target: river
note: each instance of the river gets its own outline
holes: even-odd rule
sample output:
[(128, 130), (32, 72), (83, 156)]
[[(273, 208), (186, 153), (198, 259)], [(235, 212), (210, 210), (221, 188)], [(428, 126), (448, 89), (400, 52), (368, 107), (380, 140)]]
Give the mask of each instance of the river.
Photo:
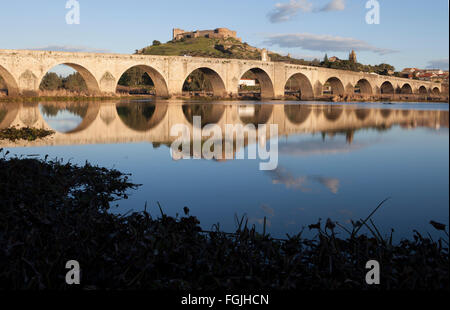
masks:
[[(159, 216), (158, 201), (168, 215), (183, 214), (183, 207), (188, 206), (191, 214), (197, 216), (206, 230), (217, 222), (224, 231), (234, 231), (237, 218), (247, 215), (249, 223), (261, 231), (266, 217), (266, 231), (277, 237), (298, 233), (303, 227), (330, 218), (350, 228), (350, 220), (365, 218), (384, 198), (391, 197), (372, 218), (384, 235), (394, 228), (396, 238), (411, 237), (413, 229), (436, 236), (441, 236), (429, 224), (430, 219), (449, 225), (449, 104), (425, 103), (344, 103), (334, 104), (314, 102), (265, 101), (261, 102), (214, 102), (142, 101), (38, 103), (0, 103), (0, 129), (14, 125), (53, 129), (57, 133), (50, 138), (31, 142), (16, 142), (0, 141), (0, 147), (12, 154), (59, 158), (80, 164), (88, 162), (131, 174), (131, 181), (142, 185), (138, 190), (130, 192), (129, 200), (120, 201), (111, 211), (121, 213), (144, 210), (145, 204), (152, 215)], [(237, 158), (246, 153), (255, 145), (246, 138), (241, 148), (234, 147), (232, 158), (208, 159), (204, 158), (194, 159), (195, 152), (188, 152), (189, 159), (176, 160), (169, 147), (176, 137), (169, 134), (174, 125), (181, 124), (192, 130), (195, 116), (201, 116), (200, 127), (204, 129), (209, 124), (216, 124), (223, 130), (227, 124), (251, 125), (258, 129), (258, 124), (276, 125), (278, 133), (277, 166), (271, 170), (260, 170), (261, 159)], [(304, 236), (312, 234), (306, 228)]]

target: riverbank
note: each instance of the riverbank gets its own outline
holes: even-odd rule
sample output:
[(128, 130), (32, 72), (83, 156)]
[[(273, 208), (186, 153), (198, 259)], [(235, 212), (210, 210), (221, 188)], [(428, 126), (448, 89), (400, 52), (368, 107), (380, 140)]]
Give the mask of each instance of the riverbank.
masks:
[(103, 96), (99, 96), (91, 95), (93, 96), (81, 95), (74, 95), (72, 96), (0, 96), (0, 102), (22, 102), (27, 103), (42, 102), (44, 101), (49, 102), (68, 101), (72, 102), (95, 101), (101, 101), (120, 100), (125, 99), (129, 100), (148, 99), (154, 99), (155, 97), (151, 95), (121, 95)]
[[(300, 100), (298, 96), (288, 95), (282, 98), (276, 99), (282, 101), (311, 101), (334, 102), (424, 102), (445, 103), (449, 103), (449, 98), (441, 96), (430, 96), (406, 95), (366, 96), (358, 95), (352, 96), (348, 95), (342, 96), (337, 96), (327, 95), (308, 100)], [(47, 102), (66, 101), (78, 102), (89, 101), (131, 100), (148, 100), (157, 98), (160, 99), (170, 99), (163, 97), (157, 97), (153, 95), (128, 95), (120, 94), (100, 96), (94, 95), (74, 94), (72, 95), (32, 95), (10, 96), (0, 96), (0, 102), (22, 102), (29, 103), (47, 101)], [(248, 95), (236, 97), (221, 97), (204, 94), (198, 94), (194, 95), (188, 95), (176, 96), (176, 99), (190, 101), (188, 100), (203, 101), (207, 102), (224, 100), (229, 101), (261, 101), (259, 95)]]
[[(80, 263), (82, 274), (80, 289), (207, 289), (286, 289), (449, 289), (448, 232), (439, 223), (431, 223), (435, 228), (442, 231), (443, 239), (435, 240), (415, 232), (410, 240), (403, 240), (397, 244), (392, 243), (392, 232), (384, 238), (370, 218), (356, 222), (350, 227), (329, 220), (324, 223), (319, 222), (306, 228), (317, 233), (314, 239), (304, 239), (301, 232), (284, 240), (271, 238), (265, 228), (260, 232), (248, 225), (246, 217), (238, 218), (235, 233), (224, 233), (217, 224), (211, 231), (203, 231), (197, 218), (190, 215), (187, 207), (180, 211), (183, 216), (170, 217), (165, 214), (163, 206), (146, 206), (144, 212), (121, 215), (109, 213), (110, 208), (139, 186), (130, 182), (129, 176), (120, 172), (90, 165), (78, 166), (60, 161), (9, 157), (0, 150), (0, 263), (0, 289), (68, 289), (64, 279), (67, 271), (65, 265), (68, 260), (76, 260)], [(381, 266), (381, 285), (371, 287), (365, 282), (366, 264), (368, 260), (377, 260)], [(361, 234), (359, 229), (364, 226), (370, 230), (370, 235)]]

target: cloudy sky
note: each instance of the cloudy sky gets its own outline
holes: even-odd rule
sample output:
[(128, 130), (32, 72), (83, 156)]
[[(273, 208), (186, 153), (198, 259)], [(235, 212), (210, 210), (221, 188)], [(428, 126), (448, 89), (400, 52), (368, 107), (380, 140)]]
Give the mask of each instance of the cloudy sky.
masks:
[(41, 0), (37, 1), (2, 1), (0, 12), (0, 25), (3, 31), (0, 37), (0, 49), (39, 49), (126, 53), (131, 53), (149, 44), (156, 39), (164, 42), (171, 39), (171, 30), (176, 27), (190, 30), (226, 27), (237, 31), (239, 36), (249, 44), (306, 59), (334, 55), (346, 59), (350, 50), (355, 48), (360, 62), (368, 64), (389, 63), (400, 69), (407, 67), (436, 67), (448, 69), (448, 35), (448, 1), (442, 0), (378, 0), (380, 7), (380, 25), (366, 24), (366, 0), (216, 0), (212, 1), (196, 0), (167, 0), (163, 1), (143, 0), (114, 1), (100, 0), (78, 0), (81, 8), (80, 25), (66, 25), (66, 0)]

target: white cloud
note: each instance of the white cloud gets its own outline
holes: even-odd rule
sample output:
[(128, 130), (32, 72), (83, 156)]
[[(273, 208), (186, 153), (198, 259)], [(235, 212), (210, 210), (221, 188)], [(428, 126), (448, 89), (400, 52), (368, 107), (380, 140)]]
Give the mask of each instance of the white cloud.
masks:
[(32, 50), (49, 51), (71, 52), (80, 52), (99, 53), (108, 53), (111, 51), (101, 49), (97, 49), (84, 46), (80, 46), (60, 45), (49, 45), (49, 46), (30, 48), (28, 49)]
[(328, 12), (331, 11), (343, 11), (345, 8), (345, 0), (333, 0), (330, 2), (319, 11), (323, 11)]
[(282, 48), (297, 48), (299, 47), (306, 50), (326, 52), (334, 51), (337, 52), (347, 52), (353, 49), (357, 51), (371, 51), (381, 55), (383, 55), (395, 52), (394, 50), (375, 47), (364, 41), (352, 38), (327, 35), (320, 35), (305, 33), (295, 33), (293, 34), (276, 34), (267, 36), (263, 43), (272, 46), (276, 45)]
[(308, 12), (312, 11), (312, 4), (307, 1), (309, 0), (290, 0), (290, 3), (276, 3), (275, 7), (272, 11), (268, 13), (268, 17), (271, 22), (274, 23), (286, 22), (290, 20), (297, 15), (299, 11)]
[(430, 69), (435, 69), (448, 70), (449, 68), (449, 59), (447, 58), (445, 59), (438, 59), (429, 61), (428, 64), (427, 68)]
[(342, 11), (346, 8), (345, 0), (331, 0), (328, 4), (321, 8), (317, 8), (313, 9), (313, 4), (307, 0), (291, 0), (287, 3), (276, 3), (274, 8), (267, 15), (269, 19), (272, 23), (278, 23), (290, 21), (293, 17), (297, 16), (300, 11), (305, 12), (323, 12), (338, 11)]

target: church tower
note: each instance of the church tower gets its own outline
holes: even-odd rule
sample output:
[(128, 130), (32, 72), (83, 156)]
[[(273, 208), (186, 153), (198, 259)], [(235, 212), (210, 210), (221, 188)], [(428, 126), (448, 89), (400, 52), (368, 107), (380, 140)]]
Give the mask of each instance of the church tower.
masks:
[(354, 50), (352, 50), (352, 51), (349, 55), (349, 61), (353, 63), (357, 63), (357, 59), (356, 54)]

